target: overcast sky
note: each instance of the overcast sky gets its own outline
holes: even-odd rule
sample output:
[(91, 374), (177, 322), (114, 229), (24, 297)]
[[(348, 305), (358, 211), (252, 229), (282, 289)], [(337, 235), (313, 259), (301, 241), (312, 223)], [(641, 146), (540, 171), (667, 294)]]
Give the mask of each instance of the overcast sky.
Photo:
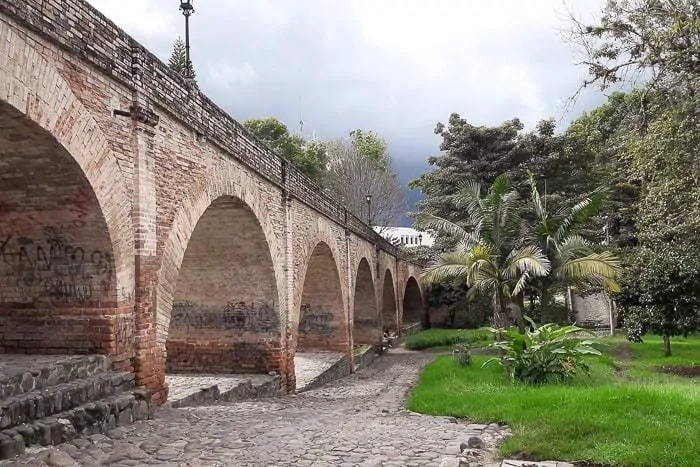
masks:
[[(237, 119), (274, 115), (297, 131), (300, 113), (304, 122), (303, 133), (329, 139), (345, 135), (354, 128), (373, 129), (388, 141), (391, 154), (405, 179), (419, 175), (427, 157), (438, 152), (439, 138), (433, 134), (434, 125), (456, 111), (473, 124), (495, 124), (517, 116), (530, 128), (541, 118), (562, 119), (562, 126), (584, 110), (598, 104), (603, 98), (593, 90), (581, 96), (572, 110), (564, 113), (566, 100), (575, 93), (585, 70), (574, 65), (579, 58), (573, 48), (562, 39), (567, 12), (573, 11), (578, 17), (589, 20), (597, 17), (603, 0), (192, 0), (196, 12), (191, 18), (192, 58), (202, 90)], [(175, 0), (89, 0), (92, 4), (166, 62), (175, 37), (184, 35), (184, 22)]]

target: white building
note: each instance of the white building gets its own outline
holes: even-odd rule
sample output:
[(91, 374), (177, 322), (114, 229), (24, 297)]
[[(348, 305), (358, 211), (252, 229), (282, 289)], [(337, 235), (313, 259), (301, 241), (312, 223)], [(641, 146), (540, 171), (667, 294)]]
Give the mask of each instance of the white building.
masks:
[(390, 242), (396, 245), (402, 245), (408, 247), (427, 246), (429, 247), (433, 245), (435, 240), (434, 236), (428, 232), (422, 231), (407, 227), (387, 227), (383, 228), (377, 227), (373, 227), (377, 232)]

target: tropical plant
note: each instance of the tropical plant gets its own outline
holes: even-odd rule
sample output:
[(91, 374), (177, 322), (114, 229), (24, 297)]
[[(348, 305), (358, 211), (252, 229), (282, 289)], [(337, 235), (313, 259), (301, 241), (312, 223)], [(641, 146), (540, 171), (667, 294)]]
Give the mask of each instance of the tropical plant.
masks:
[(535, 221), (530, 230), (533, 242), (538, 245), (550, 262), (551, 270), (550, 275), (537, 277), (531, 285), (539, 291), (541, 305), (545, 307), (551, 305), (556, 290), (570, 286), (586, 289), (592, 287), (616, 293), (621, 289), (616, 281), (621, 269), (621, 264), (618, 258), (609, 251), (595, 252), (590, 243), (578, 234), (579, 229), (598, 213), (603, 203), (605, 195), (604, 191), (596, 191), (568, 210), (561, 209), (554, 213), (548, 212), (546, 195), (542, 196), (533, 177), (530, 173), (531, 202), (535, 217)]
[(522, 236), (517, 192), (512, 190), (509, 178), (501, 174), (495, 181), (485, 197), (481, 196), (481, 186), (474, 182), (461, 188), (456, 200), (458, 208), (464, 209), (469, 227), (465, 228), (446, 219), (425, 213), (416, 220), (422, 227), (442, 232), (455, 238), (458, 247), (452, 252), (444, 253), (423, 272), (423, 279), (429, 283), (466, 283), (470, 288), (470, 293), (484, 293), (492, 296), (493, 310), (493, 325), (504, 328), (510, 323), (507, 310), (511, 309), (521, 331), (525, 328), (520, 308), (514, 305), (513, 299), (520, 296), (529, 280), (548, 275), (550, 271), (550, 262), (539, 246), (526, 243), (526, 239)]
[(551, 323), (537, 327), (533, 321), (526, 317), (532, 327), (522, 334), (511, 329), (490, 329), (496, 339), (505, 335), (506, 339), (497, 340), (490, 347), (501, 351), (500, 357), (487, 360), (483, 366), (493, 363), (500, 364), (512, 379), (530, 384), (541, 384), (549, 382), (566, 380), (576, 375), (580, 370), (588, 374), (589, 368), (585, 360), (586, 355), (601, 355), (601, 352), (593, 347), (594, 340), (577, 337), (572, 334), (590, 332), (575, 326), (561, 326)]

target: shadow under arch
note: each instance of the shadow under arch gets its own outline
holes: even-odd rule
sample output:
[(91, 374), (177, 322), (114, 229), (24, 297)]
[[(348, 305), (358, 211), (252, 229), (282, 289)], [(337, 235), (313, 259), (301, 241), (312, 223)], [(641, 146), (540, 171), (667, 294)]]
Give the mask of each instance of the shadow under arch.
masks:
[(269, 246), (262, 228), (255, 214), (246, 203), (234, 196), (226, 195), (215, 198), (198, 219), (186, 246), (177, 278), (173, 285), (173, 301), (166, 343), (167, 358), (166, 369), (168, 373), (265, 373), (278, 369), (281, 340), (279, 301), (275, 272)]
[(382, 289), (382, 327), (384, 332), (386, 331), (398, 333), (398, 311), (394, 281), (392, 273), (390, 269), (386, 269), (384, 276), (384, 279)]
[(325, 242), (319, 241), (312, 251), (303, 281), (303, 289), (300, 304), (296, 352), (306, 352), (312, 350), (331, 350), (345, 352), (348, 348), (348, 335), (340, 277), (336, 261), (330, 247)]
[(376, 344), (381, 342), (382, 336), (380, 321), (377, 307), (377, 303), (374, 283), (370, 266), (367, 259), (363, 258), (360, 262), (356, 275), (354, 297), (353, 324), (353, 342), (356, 344)]
[(413, 324), (420, 323), (427, 327), (430, 325), (426, 311), (420, 286), (414, 277), (409, 277), (406, 284), (403, 300), (403, 315), (402, 324), (405, 326), (409, 326)]

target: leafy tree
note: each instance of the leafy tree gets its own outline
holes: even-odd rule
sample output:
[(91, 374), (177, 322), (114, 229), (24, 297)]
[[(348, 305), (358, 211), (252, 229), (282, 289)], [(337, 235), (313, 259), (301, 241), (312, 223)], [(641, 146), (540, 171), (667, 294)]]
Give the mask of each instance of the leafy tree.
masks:
[(188, 66), (186, 54), (186, 45), (184, 41), (179, 37), (175, 41), (173, 45), (173, 50), (170, 58), (168, 64), (170, 68), (181, 75), (185, 76)]
[[(589, 191), (592, 183), (586, 161), (582, 154), (569, 146), (564, 136), (555, 134), (555, 124), (551, 119), (538, 122), (537, 131), (522, 133), (522, 125), (518, 119), (507, 121), (496, 127), (477, 127), (469, 124), (457, 114), (451, 114), (448, 125), (438, 124), (435, 132), (444, 138), (440, 148), (444, 154), (429, 158), (428, 163), (435, 168), (410, 183), (410, 188), (420, 188), (426, 197), (418, 205), (419, 213), (428, 213), (462, 224), (466, 219), (459, 219), (460, 211), (456, 207), (456, 199), (459, 195), (460, 187), (472, 181), (488, 186), (502, 173), (509, 177), (523, 199), (529, 197), (527, 182), (529, 172), (533, 172), (537, 178), (547, 180), (547, 193), (552, 204), (561, 205), (572, 204)], [(438, 243), (446, 242), (445, 247), (450, 248), (453, 244), (443, 238), (439, 238)]]
[(485, 196), (481, 197), (481, 186), (474, 182), (462, 188), (456, 198), (457, 204), (463, 211), (471, 228), (466, 229), (446, 219), (428, 214), (419, 219), (419, 223), (428, 228), (446, 232), (458, 240), (457, 250), (443, 254), (436, 262), (424, 271), (423, 278), (429, 283), (464, 282), (473, 290), (492, 296), (494, 326), (505, 327), (510, 323), (508, 309), (512, 311), (520, 330), (525, 331), (520, 306), (513, 306), (516, 298), (522, 294), (529, 280), (550, 274), (550, 263), (538, 245), (526, 243), (521, 234), (520, 213), (518, 206), (518, 192), (512, 189), (510, 180), (503, 174), (497, 178)]
[(700, 258), (697, 253), (697, 244), (687, 244), (672, 243), (654, 247), (642, 246), (634, 251), (633, 259), (628, 265), (626, 291), (621, 301), (625, 308), (624, 315), (627, 325), (633, 328), (637, 327), (659, 333), (663, 335), (665, 356), (671, 356), (671, 336), (688, 333), (700, 329)]
[(244, 126), (276, 152), (288, 160), (313, 180), (320, 182), (325, 174), (327, 161), (326, 148), (324, 144), (314, 141), (305, 141), (301, 136), (291, 134), (286, 126), (274, 117), (269, 117), (258, 119), (249, 119), (244, 122)]
[(696, 93), (700, 83), (700, 15), (697, 0), (607, 0), (599, 22), (590, 26), (574, 20), (574, 40), (583, 46), (586, 57), (584, 64), (588, 67), (589, 77), (583, 85), (599, 84), (603, 89), (615, 83), (630, 80), (634, 81), (641, 76), (647, 76), (647, 88), (651, 90), (675, 90), (680, 88)]
[(645, 133), (629, 139), (627, 149), (631, 155), (628, 170), (629, 178), (637, 181), (640, 187), (640, 195), (635, 207), (635, 217), (638, 233), (639, 246), (626, 252), (628, 270), (625, 276), (623, 291), (618, 300), (624, 310), (626, 327), (656, 331), (664, 334), (664, 354), (671, 355), (670, 340), (671, 336), (700, 329), (700, 172), (697, 158), (700, 147), (700, 135), (697, 130), (697, 117), (687, 105), (674, 104), (670, 106), (663, 100), (649, 106), (650, 116)]
[(360, 129), (356, 129), (350, 132), (350, 137), (357, 153), (373, 162), (379, 170), (387, 170), (391, 167), (391, 162), (388, 156), (386, 142), (373, 131), (366, 132)]

